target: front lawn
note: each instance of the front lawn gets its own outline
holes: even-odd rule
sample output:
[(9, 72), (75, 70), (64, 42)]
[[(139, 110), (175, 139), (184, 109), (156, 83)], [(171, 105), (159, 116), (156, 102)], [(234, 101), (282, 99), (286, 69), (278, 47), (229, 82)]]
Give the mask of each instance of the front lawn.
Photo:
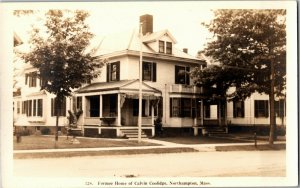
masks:
[(55, 148), (55, 140), (54, 135), (52, 136), (48, 136), (32, 135), (30, 136), (22, 136), (20, 144), (16, 142), (16, 137), (14, 137), (13, 142), (13, 149), (16, 150), (23, 150), (46, 149), (55, 149), (78, 148), (86, 148), (117, 147), (140, 146), (154, 146), (159, 144), (157, 144), (149, 143), (144, 141), (140, 143), (139, 143), (135, 140), (125, 140), (127, 139), (121, 140), (106, 139), (100, 138), (91, 138), (77, 137), (78, 141), (79, 139), (80, 144), (72, 144), (71, 142), (72, 136), (67, 139), (68, 138), (64, 136), (59, 137)]

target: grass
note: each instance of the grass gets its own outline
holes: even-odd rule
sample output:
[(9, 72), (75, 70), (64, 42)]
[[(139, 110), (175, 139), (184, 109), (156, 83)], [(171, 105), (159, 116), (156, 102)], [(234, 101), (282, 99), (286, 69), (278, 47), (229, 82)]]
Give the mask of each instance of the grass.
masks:
[(14, 137), (14, 141), (13, 148), (15, 150), (25, 150), (46, 149), (56, 149), (77, 148), (93, 148), (110, 147), (114, 147), (145, 146), (155, 146), (159, 144), (157, 144), (145, 142), (138, 143), (137, 141), (124, 139), (124, 140), (102, 139), (81, 138), (76, 138), (79, 140), (80, 144), (72, 144), (71, 141), (71, 136), (67, 141), (67, 137), (59, 137), (55, 147), (55, 141), (54, 136), (48, 136), (32, 135), (30, 136), (22, 136), (20, 144), (16, 142), (16, 137)]
[(231, 139), (223, 138), (217, 138), (205, 136), (186, 136), (182, 137), (158, 137), (154, 139), (165, 141), (181, 144), (212, 144), (229, 143), (246, 143), (251, 141), (241, 140), (239, 141)]
[(81, 151), (61, 152), (55, 152), (35, 153), (15, 153), (14, 155), (14, 159), (24, 159), (31, 158), (29, 159), (36, 158), (53, 158), (66, 157), (97, 156), (118, 155), (124, 155), (145, 154), (154, 154), (171, 153), (192, 152), (198, 152), (198, 151), (192, 148), (156, 148), (152, 149), (144, 149), (138, 150), (140, 149), (125, 150), (121, 150), (115, 151), (117, 150), (97, 151)]
[(286, 144), (277, 144), (271, 145), (267, 144), (263, 144), (261, 145), (257, 145), (257, 147), (256, 147), (253, 145), (248, 145), (230, 146), (217, 146), (215, 147), (216, 151), (248, 151), (252, 151), (259, 150), (257, 151), (272, 150), (282, 150), (286, 149)]

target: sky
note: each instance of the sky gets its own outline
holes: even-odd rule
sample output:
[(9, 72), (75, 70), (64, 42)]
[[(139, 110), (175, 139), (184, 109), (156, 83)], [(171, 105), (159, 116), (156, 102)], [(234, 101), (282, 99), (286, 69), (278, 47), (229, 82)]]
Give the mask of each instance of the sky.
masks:
[[(153, 15), (153, 32), (168, 29), (177, 41), (176, 47), (179, 49), (188, 48), (190, 54), (196, 56), (197, 52), (203, 49), (207, 39), (211, 37), (211, 35), (201, 23), (206, 22), (213, 18), (213, 12), (207, 7), (200, 6), (200, 3), (180, 3), (176, 2), (174, 3), (164, 2), (142, 3), (132, 3), (128, 2), (124, 3), (97, 3), (92, 6), (86, 5), (78, 8), (89, 11), (90, 15), (86, 21), (90, 27), (90, 31), (98, 37), (114, 33), (117, 33), (125, 31), (131, 31), (134, 29), (138, 29), (139, 25), (139, 16), (146, 14), (150, 14)], [(35, 16), (22, 16), (14, 19), (14, 29), (24, 40), (28, 39), (28, 31), (30, 31), (32, 23), (39, 23)], [(44, 6), (37, 8), (37, 10), (47, 10)], [(70, 9), (74, 9), (74, 6), (71, 6)], [(69, 7), (63, 7), (67, 9)]]
[[(104, 2), (74, 3), (26, 3), (22, 4), (22, 7), (17, 4), (11, 8), (14, 9), (32, 9), (37, 10), (62, 9), (79, 9), (86, 10), (90, 13), (90, 17), (87, 20), (92, 32), (97, 36), (103, 36), (114, 33), (118, 33), (124, 31), (132, 31), (132, 29), (138, 29), (139, 25), (139, 16), (145, 14), (149, 14), (153, 15), (153, 31), (159, 31), (167, 28), (177, 41), (176, 47), (179, 49), (188, 48), (191, 55), (196, 56), (197, 52), (204, 49), (206, 44), (212, 37), (212, 33), (209, 33), (206, 27), (202, 25), (203, 21), (207, 23), (214, 18), (213, 10), (219, 9), (230, 8), (238, 9), (245, 8), (249, 9), (254, 8), (258, 9), (271, 8), (284, 8), (285, 4), (281, 2), (241, 1), (157, 1), (149, 2), (145, 1), (146, 2)], [(30, 25), (36, 21), (36, 19), (31, 19), (30, 16), (22, 16), (15, 20), (13, 24), (14, 30), (17, 30), (20, 35), (25, 36), (25, 31), (30, 29)]]

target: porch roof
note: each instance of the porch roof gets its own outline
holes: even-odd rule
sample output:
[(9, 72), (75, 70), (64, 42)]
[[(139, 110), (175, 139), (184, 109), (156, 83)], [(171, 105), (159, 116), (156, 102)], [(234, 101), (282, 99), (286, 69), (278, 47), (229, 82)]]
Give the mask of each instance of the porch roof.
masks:
[[(138, 84), (139, 82), (138, 78), (133, 80), (124, 80), (112, 82), (99, 82), (90, 84), (77, 90), (76, 93), (81, 93), (100, 92), (104, 91), (123, 90), (133, 91), (135, 92), (139, 90)], [(148, 92), (157, 94), (161, 95), (161, 91), (155, 88), (154, 88), (143, 82), (142, 81), (142, 86), (143, 92)]]

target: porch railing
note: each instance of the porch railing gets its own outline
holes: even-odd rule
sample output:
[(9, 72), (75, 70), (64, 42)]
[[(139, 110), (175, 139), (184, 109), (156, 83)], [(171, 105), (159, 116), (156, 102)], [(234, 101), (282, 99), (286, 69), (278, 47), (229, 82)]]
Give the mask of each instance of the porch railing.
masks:
[(142, 125), (152, 125), (153, 124), (152, 119), (152, 117), (142, 117)]
[(170, 86), (170, 92), (188, 93), (200, 93), (204, 92), (202, 90), (202, 88), (196, 86), (190, 85), (176, 84), (174, 84)]

